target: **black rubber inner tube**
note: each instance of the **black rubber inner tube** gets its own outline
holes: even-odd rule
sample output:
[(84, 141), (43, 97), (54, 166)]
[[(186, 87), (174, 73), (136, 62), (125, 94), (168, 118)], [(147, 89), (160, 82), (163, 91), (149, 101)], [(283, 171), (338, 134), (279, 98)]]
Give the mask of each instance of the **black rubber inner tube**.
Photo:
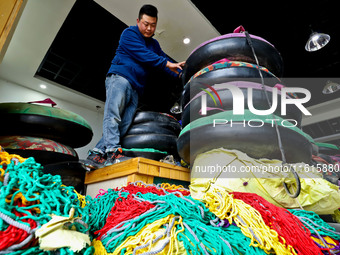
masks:
[(146, 112), (137, 112), (134, 117), (133, 123), (135, 124), (147, 122), (152, 121), (160, 122), (164, 122), (169, 123), (169, 122), (178, 124), (180, 128), (180, 126), (177, 119), (174, 117), (168, 114), (156, 112), (148, 111), (144, 111)]
[(80, 116), (71, 112), (55, 108), (25, 103), (4, 103), (0, 105), (0, 113), (2, 121), (7, 124), (1, 126), (1, 135), (13, 135), (26, 136), (39, 137), (53, 140), (75, 148), (81, 147), (87, 145), (92, 140), (93, 132), (91, 128), (85, 120)]
[(169, 154), (177, 154), (177, 146), (176, 144), (177, 136), (172, 135), (158, 134), (144, 134), (140, 135), (129, 135), (124, 137), (121, 141), (122, 147), (127, 149), (140, 148), (150, 148), (166, 152)]
[(82, 194), (86, 191), (84, 189), (85, 187), (84, 182), (85, 178), (86, 170), (83, 168), (81, 163), (77, 161), (67, 161), (63, 162), (50, 164), (44, 166), (43, 171), (45, 174), (60, 175), (62, 180), (63, 184), (67, 186), (73, 186), (76, 190), (78, 192)]
[(78, 157), (77, 153), (74, 149), (69, 146), (56, 142), (52, 140), (38, 137), (20, 136), (0, 136), (0, 144), (8, 153), (13, 154), (17, 154), (25, 158), (34, 157), (37, 162), (43, 165), (55, 163), (65, 161), (77, 161)]
[[(261, 78), (259, 74), (259, 70), (254, 67), (256, 65), (250, 65), (247, 63), (237, 62), (237, 65), (234, 65), (235, 62), (227, 62), (220, 64), (214, 64), (209, 66), (202, 69), (191, 78), (185, 86), (182, 94), (181, 101), (182, 106), (186, 105), (197, 93), (201, 92), (201, 88), (207, 88), (206, 84), (207, 85), (213, 86), (213, 85), (227, 82), (236, 81), (241, 81), (254, 82), (261, 83)], [(264, 79), (264, 85), (272, 87), (276, 85), (281, 83), (280, 79), (279, 79), (269, 72), (260, 69), (261, 72)], [(242, 66), (247, 64), (249, 66)]]
[(336, 148), (336, 146), (318, 146), (319, 150), (320, 155), (321, 154), (324, 154), (332, 156), (336, 155), (340, 155), (340, 149)]
[[(212, 93), (213, 97), (212, 99), (208, 94), (207, 97), (207, 106), (213, 109), (207, 111), (207, 115), (202, 116), (200, 112), (201, 108), (201, 94), (206, 94), (206, 92), (202, 91), (196, 95), (196, 98), (193, 98), (187, 106), (183, 108), (182, 117), (182, 125), (185, 126), (191, 122), (202, 117), (209, 116), (221, 112), (221, 110), (233, 110), (233, 96), (229, 89), (222, 89), (220, 90), (216, 90), (222, 102), (222, 107), (216, 94)], [(240, 88), (243, 93), (245, 102), (248, 102), (248, 89), (251, 88), (253, 89), (253, 93), (252, 100), (254, 108), (258, 110), (266, 110), (270, 108), (268, 105), (265, 93), (262, 89), (261, 84), (249, 82), (231, 82), (230, 84), (234, 85)], [(277, 93), (277, 101), (278, 103), (274, 114), (281, 117), (285, 119), (292, 119), (291, 122), (297, 124), (298, 127), (301, 127), (302, 116), (302, 112), (296, 106), (291, 104), (287, 104), (286, 109), (286, 115), (281, 115), (281, 94), (279, 90)], [(271, 91), (272, 88), (265, 86), (270, 102), (270, 106), (272, 105), (272, 101), (273, 95)], [(248, 105), (249, 104), (245, 103), (244, 107), (248, 110)], [(217, 105), (214, 105), (216, 101)]]
[(178, 136), (181, 130), (181, 126), (180, 126), (179, 122), (162, 122), (152, 121), (148, 121), (146, 122), (139, 123), (135, 124), (132, 124), (127, 132), (127, 135), (149, 133), (170, 134)]
[(158, 161), (162, 159), (168, 155), (160, 152), (145, 151), (131, 150), (124, 150), (124, 155), (128, 157), (141, 157)]
[(179, 134), (177, 132), (177, 134), (172, 131), (171, 129), (163, 127), (162, 126), (157, 124), (157, 122), (154, 122), (150, 124), (150, 122), (145, 122), (147, 123), (136, 124), (131, 126), (127, 132), (126, 135), (132, 135), (151, 134), (162, 134), (173, 135), (175, 136)]
[(5, 148), (6, 151), (10, 154), (15, 154), (19, 155), (24, 158), (26, 158), (33, 157), (37, 163), (39, 163), (43, 165), (50, 164), (67, 161), (71, 161), (78, 160), (78, 157), (77, 157), (70, 155), (57, 152), (49, 151), (34, 150), (22, 149), (11, 149)]
[[(209, 65), (221, 59), (226, 58), (232, 61), (243, 61), (251, 63), (255, 63), (252, 51), (248, 44), (244, 34), (227, 34), (209, 41), (201, 45), (195, 50), (192, 52), (187, 60), (183, 70), (182, 79), (183, 85), (198, 71), (204, 67)], [(283, 61), (281, 56), (277, 49), (272, 45), (270, 43), (259, 37), (251, 35), (251, 39), (259, 61), (259, 65), (263, 66), (267, 68), (278, 77), (282, 77), (283, 73)]]
[[(259, 159), (260, 158), (277, 159), (281, 160), (281, 153), (278, 144), (275, 128), (270, 124), (253, 121), (250, 126), (241, 122), (236, 122), (220, 125), (213, 127), (212, 123), (196, 127), (189, 130), (183, 130), (177, 141), (177, 147), (180, 157), (186, 162), (192, 164), (197, 155), (217, 148), (233, 149), (241, 151), (253, 158)], [(303, 162), (307, 164), (311, 162), (312, 156), (312, 147), (311, 143), (306, 137), (295, 131), (287, 127), (279, 126), (282, 141), (287, 163), (294, 163)]]

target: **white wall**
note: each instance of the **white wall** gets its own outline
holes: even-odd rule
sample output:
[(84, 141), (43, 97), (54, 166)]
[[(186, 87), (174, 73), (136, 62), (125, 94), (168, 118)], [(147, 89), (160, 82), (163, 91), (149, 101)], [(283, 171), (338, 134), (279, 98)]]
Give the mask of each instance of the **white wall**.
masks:
[(102, 108), (97, 111), (85, 108), (72, 103), (66, 101), (49, 94), (48, 88), (47, 86), (46, 93), (42, 93), (20, 85), (16, 84), (12, 82), (6, 81), (0, 78), (0, 103), (7, 102), (27, 102), (41, 100), (48, 98), (50, 98), (57, 103), (57, 107), (61, 109), (67, 110), (78, 114), (88, 121), (93, 130), (94, 134), (91, 142), (87, 145), (83, 147), (76, 149), (80, 159), (86, 159), (88, 150), (94, 147), (101, 137), (102, 131), (102, 127), (103, 113)]

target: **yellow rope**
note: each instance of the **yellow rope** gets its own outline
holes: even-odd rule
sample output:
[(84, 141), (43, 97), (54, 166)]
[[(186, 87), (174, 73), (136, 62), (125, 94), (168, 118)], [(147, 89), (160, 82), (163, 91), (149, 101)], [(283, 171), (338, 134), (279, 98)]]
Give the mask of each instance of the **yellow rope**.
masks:
[[(267, 254), (274, 253), (283, 255), (288, 254), (296, 254), (293, 248), (285, 245), (285, 240), (279, 236), (277, 232), (266, 225), (260, 213), (255, 209), (241, 200), (232, 198), (233, 196), (224, 190), (214, 188), (205, 194), (202, 201), (205, 203), (206, 207), (218, 217), (222, 219), (227, 219), (231, 225), (233, 221), (240, 228), (243, 234), (251, 239), (250, 245), (263, 249)], [(279, 242), (280, 237), (283, 243)]]
[[(118, 247), (115, 250), (112, 254), (115, 255), (119, 255), (122, 249), (126, 248), (125, 255), (133, 254), (134, 249), (139, 246), (145, 245), (146, 247), (137, 250), (136, 254), (138, 254), (153, 251), (160, 248), (165, 245), (163, 250), (156, 254), (168, 255), (175, 254), (180, 254), (181, 246), (177, 238), (177, 233), (184, 231), (184, 228), (182, 224), (182, 217), (176, 216), (180, 219), (176, 220), (174, 215), (171, 214), (164, 218), (155, 221), (145, 226), (134, 236), (130, 236)], [(174, 220), (174, 223), (170, 231), (170, 236), (167, 236), (166, 232), (165, 223), (170, 225)], [(181, 225), (181, 228), (177, 230), (177, 225)], [(157, 238), (157, 242), (152, 242)], [(162, 236), (160, 239), (156, 237)], [(164, 243), (168, 242), (166, 245)]]
[(178, 185), (172, 184), (172, 185), (168, 183), (161, 183), (160, 187), (161, 185), (161, 189), (162, 188), (170, 190), (172, 190), (185, 189), (182, 185)]
[(86, 198), (86, 196), (80, 194), (75, 190), (73, 190), (76, 194), (78, 198), (80, 207), (83, 208), (87, 205)]
[(3, 149), (0, 145), (0, 181), (3, 181), (4, 175), (5, 173), (4, 166), (8, 165), (13, 161), (11, 160), (16, 160), (21, 163), (25, 161), (27, 159), (15, 154), (10, 154), (3, 150)]
[(114, 253), (107, 253), (106, 249), (105, 248), (100, 240), (95, 239), (92, 241), (92, 245), (95, 249), (95, 251), (93, 255), (111, 255)]

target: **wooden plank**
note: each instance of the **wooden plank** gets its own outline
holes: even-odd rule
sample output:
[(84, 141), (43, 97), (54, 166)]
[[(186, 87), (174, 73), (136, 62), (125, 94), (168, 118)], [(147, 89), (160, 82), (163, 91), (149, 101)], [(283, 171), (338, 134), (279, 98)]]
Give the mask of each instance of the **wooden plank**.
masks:
[(135, 175), (137, 174), (132, 174), (128, 176), (127, 179), (127, 183), (134, 182), (135, 182)]
[(180, 178), (180, 171), (176, 170), (172, 170), (171, 172), (170, 170), (170, 179), (174, 179), (179, 180)]
[(139, 161), (138, 172), (142, 174), (147, 174), (149, 169), (149, 164), (141, 163)]
[(155, 176), (159, 176), (159, 171), (160, 173), (159, 168), (161, 167), (153, 165), (149, 165), (148, 174), (148, 175)]
[(120, 177), (125, 176), (129, 176), (127, 181), (132, 182), (138, 179), (135, 179), (139, 177), (146, 179), (146, 177), (140, 177), (144, 175), (149, 176), (147, 180), (153, 180), (153, 176), (188, 181), (190, 181), (190, 170), (186, 168), (152, 160), (143, 158), (134, 158), (126, 161), (93, 171), (87, 173), (85, 177), (85, 184), (89, 184)]
[(179, 180), (186, 181), (190, 182), (191, 178), (190, 173), (184, 172), (179, 172)]
[(138, 162), (139, 162), (138, 158), (133, 159), (109, 166), (99, 169), (86, 173), (85, 180), (85, 184), (89, 184), (97, 182), (106, 180), (120, 177), (129, 175), (138, 172)]
[(181, 171), (190, 172), (190, 169), (179, 166), (173, 165), (166, 163), (153, 160), (144, 158), (138, 158), (140, 159), (140, 163), (146, 163), (150, 165), (154, 165), (162, 167), (167, 167), (167, 168), (171, 167), (171, 169), (179, 170)]
[(11, 15), (16, 4), (17, 0), (7, 0), (5, 1), (0, 1), (0, 34), (2, 34), (6, 26), (9, 21)]
[(164, 167), (160, 167), (160, 170), (159, 177), (168, 178), (170, 178), (170, 173), (171, 169), (169, 168)]
[(98, 194), (100, 189), (106, 190), (111, 189), (118, 187), (126, 186), (128, 177), (126, 176), (122, 176), (124, 177), (120, 177), (113, 179), (90, 184), (86, 186), (86, 195), (90, 195), (93, 198)]
[(1, 63), (13, 34), (24, 7), (27, 1), (28, 0), (1, 0), (0, 3), (0, 63)]
[(147, 184), (152, 184), (153, 182), (153, 176), (151, 176), (140, 174), (133, 174), (128, 176), (127, 183), (132, 182), (141, 181)]

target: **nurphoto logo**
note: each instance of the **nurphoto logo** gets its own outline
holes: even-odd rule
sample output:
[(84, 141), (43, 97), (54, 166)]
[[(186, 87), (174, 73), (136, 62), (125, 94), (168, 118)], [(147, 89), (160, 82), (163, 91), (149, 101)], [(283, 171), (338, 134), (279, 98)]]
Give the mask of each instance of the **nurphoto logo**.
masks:
[[(269, 109), (261, 110), (255, 108), (253, 102), (253, 88), (247, 88), (247, 102), (245, 102), (244, 94), (240, 88), (234, 85), (230, 84), (223, 83), (221, 84), (217, 84), (212, 87), (207, 85), (210, 90), (216, 95), (222, 107), (222, 102), (217, 90), (223, 89), (227, 89), (231, 92), (233, 100), (233, 115), (244, 115), (245, 111), (245, 103), (247, 103), (248, 108), (251, 113), (255, 115), (261, 116), (273, 114), (277, 110), (278, 104), (278, 97), (281, 97), (281, 107), (280, 111), (282, 116), (285, 116), (287, 112), (286, 108), (288, 104), (295, 105), (303, 114), (307, 116), (313, 115), (305, 108), (303, 104), (307, 103), (311, 98), (311, 92), (304, 88), (294, 87), (285, 87), (281, 89), (281, 94), (280, 96), (276, 87), (272, 87), (272, 103), (269, 107)], [(207, 89), (202, 89), (207, 93), (201, 95), (201, 115), (207, 115), (207, 95), (211, 96), (216, 106), (216, 101), (211, 93)], [(281, 120), (281, 125), (286, 126), (297, 126), (297, 121), (293, 119), (288, 119), (286, 120)], [(255, 119), (257, 120), (248, 120), (248, 122), (254, 123), (253, 125), (247, 125), (254, 127), (263, 127), (263, 121)], [(232, 126), (232, 120), (216, 119), (214, 122), (214, 126), (217, 124), (223, 124), (230, 123)], [(293, 93), (299, 93), (305, 96), (301, 98), (292, 98), (287, 96)], [(274, 127), (274, 122), (278, 119), (267, 119), (265, 120), (271, 122)], [(256, 122), (262, 122), (262, 124), (255, 124)], [(244, 120), (244, 127), (246, 124)]]
[[(302, 105), (309, 101), (311, 97), (311, 93), (307, 89), (295, 87), (287, 88), (286, 87), (281, 89), (281, 115), (286, 115), (286, 108), (287, 104), (293, 104), (297, 106), (304, 115), (313, 115)], [(234, 85), (228, 84), (218, 84), (214, 86), (214, 90), (210, 85), (209, 87), (217, 96), (221, 104), (222, 104), (221, 100), (216, 90), (219, 89), (229, 89), (232, 95), (233, 99), (233, 114), (238, 115), (244, 115), (244, 95), (241, 89)], [(258, 115), (268, 115), (274, 113), (277, 108), (278, 102), (277, 98), (278, 96), (278, 89), (274, 87), (272, 90), (272, 105), (270, 109), (264, 110), (258, 110), (254, 108), (253, 103), (253, 88), (247, 88), (248, 98), (247, 102), (248, 108), (253, 114)], [(207, 94), (201, 94), (201, 114), (206, 116), (207, 112)], [(288, 93), (301, 93), (306, 96), (303, 98), (287, 98)], [(207, 93), (212, 97), (213, 97), (211, 93)]]

